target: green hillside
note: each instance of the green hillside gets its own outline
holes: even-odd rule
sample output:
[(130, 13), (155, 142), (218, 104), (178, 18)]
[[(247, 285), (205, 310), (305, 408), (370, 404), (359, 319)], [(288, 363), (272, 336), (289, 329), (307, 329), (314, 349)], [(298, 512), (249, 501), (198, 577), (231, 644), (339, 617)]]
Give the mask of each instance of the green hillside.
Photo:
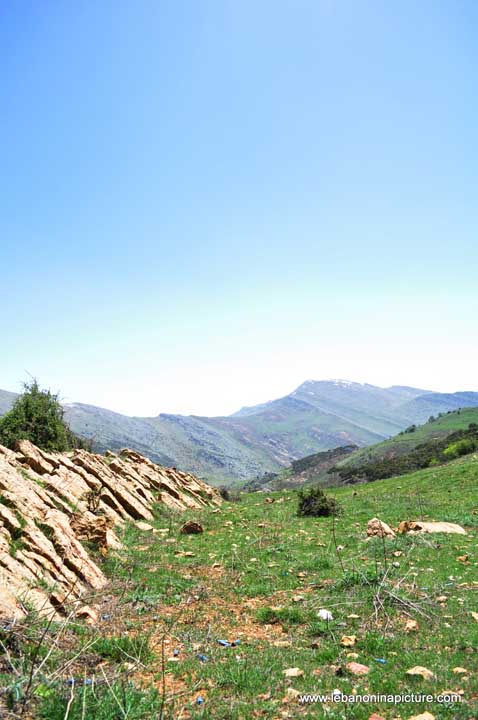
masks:
[(305, 484), (318, 484), (332, 486), (355, 480), (355, 470), (363, 473), (362, 480), (373, 480), (377, 477), (388, 477), (394, 475), (400, 475), (414, 467), (418, 468), (431, 464), (443, 464), (454, 457), (441, 454), (451, 442), (460, 441), (469, 436), (473, 441), (468, 450), (473, 451), (474, 443), (478, 444), (478, 433), (474, 431), (469, 432), (468, 428), (474, 425), (478, 426), (478, 408), (467, 408), (449, 412), (420, 426), (411, 426), (390, 439), (367, 447), (358, 449), (350, 446), (339, 447), (332, 450), (313, 454), (292, 462), (290, 467), (272, 475), (266, 474), (245, 486), (256, 489), (261, 487), (271, 489), (295, 488)]
[[(179, 532), (185, 516), (159, 514), (153, 524), (160, 533), (145, 533), (132, 526), (125, 532), (123, 549), (101, 562), (114, 581), (101, 607), (101, 623), (64, 631), (65, 639), (45, 662), (47, 682), (35, 696), (37, 717), (50, 720), (117, 717), (118, 699), (128, 704), (128, 717), (149, 719), (155, 717), (227, 720), (328, 717), (332, 720), (368, 720), (373, 712), (384, 718), (411, 718), (426, 712), (437, 720), (476, 720), (478, 686), (477, 557), (478, 503), (478, 458), (476, 454), (448, 465), (377, 483), (330, 490), (344, 510), (337, 519), (296, 517), (297, 499), (295, 492), (243, 495), (241, 502), (186, 515), (202, 524), (204, 533), (186, 536)], [(398, 535), (393, 539), (366, 539), (367, 521), (376, 516), (396, 527), (401, 520), (455, 521), (466, 529), (467, 535)], [(336, 687), (346, 695), (407, 694), (438, 696), (451, 691), (458, 695), (454, 701), (421, 700), (416, 702), (373, 700), (343, 704), (299, 704), (298, 694), (331, 693)], [(54, 671), (67, 666), (67, 677), (77, 677), (78, 693)], [(15, 689), (18, 678), (7, 670), (0, 680)], [(319, 620), (318, 611), (327, 608), (334, 618), (329, 621)], [(416, 667), (425, 668), (426, 677), (407, 673)], [(10, 651), (16, 664), (16, 653), (28, 652), (23, 646)], [(363, 675), (354, 674), (353, 662), (361, 664)]]
[(405, 454), (420, 444), (428, 441), (439, 440), (458, 430), (464, 430), (471, 424), (478, 424), (478, 406), (455, 411), (451, 411), (432, 421), (429, 421), (410, 432), (404, 431), (387, 440), (369, 447), (358, 450), (337, 464), (338, 467), (355, 466), (368, 461)]

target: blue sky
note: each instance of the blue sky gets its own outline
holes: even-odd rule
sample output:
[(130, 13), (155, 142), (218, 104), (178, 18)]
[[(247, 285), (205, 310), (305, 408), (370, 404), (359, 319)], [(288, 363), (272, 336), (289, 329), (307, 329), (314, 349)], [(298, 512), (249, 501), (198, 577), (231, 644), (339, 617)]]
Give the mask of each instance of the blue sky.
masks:
[(292, 0), (148, 0), (63, 3), (14, 1), (0, 8), (0, 118), (2, 156), (0, 227), (3, 301), (0, 388), (17, 390), (27, 371), (68, 400), (86, 402), (133, 414), (168, 412), (219, 414), (285, 394), (307, 378), (343, 377), (380, 384), (409, 384), (441, 390), (478, 389), (477, 294), (478, 246), (477, 3), (473, 0)]

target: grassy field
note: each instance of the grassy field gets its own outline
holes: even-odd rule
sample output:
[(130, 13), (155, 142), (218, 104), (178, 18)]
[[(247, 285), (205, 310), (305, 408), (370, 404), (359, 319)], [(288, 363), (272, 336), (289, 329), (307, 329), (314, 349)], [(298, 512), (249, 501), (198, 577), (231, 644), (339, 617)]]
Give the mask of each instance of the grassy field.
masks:
[[(92, 626), (70, 625), (61, 633), (53, 625), (49, 631), (52, 637), (31, 662), (34, 647), (24, 636), (9, 651), (16, 675), (5, 665), (0, 681), (8, 690), (8, 713), (3, 717), (36, 717), (48, 720), (231, 719), (329, 718), (334, 720), (367, 719), (375, 712), (381, 717), (407, 719), (427, 711), (439, 720), (470, 720), (478, 716), (478, 614), (478, 542), (478, 455), (445, 466), (394, 479), (332, 491), (344, 508), (337, 520), (296, 517), (297, 497), (291, 492), (244, 495), (241, 502), (224, 504), (220, 510), (180, 516), (157, 512), (156, 533), (127, 528), (124, 551), (103, 561), (113, 583), (100, 600), (100, 621)], [(463, 703), (356, 703), (300, 704), (297, 694), (330, 693), (336, 688), (347, 694), (415, 692), (435, 695), (451, 690), (463, 697)], [(394, 526), (404, 519), (447, 520), (465, 525), (468, 535), (399, 536), (393, 540), (366, 539), (367, 520), (377, 516)], [(29, 668), (37, 665), (46, 657), (42, 671), (35, 674), (25, 715), (20, 715)], [(183, 535), (178, 532), (185, 519), (196, 519), (204, 526), (203, 534)], [(428, 678), (406, 674), (413, 666), (422, 666), (433, 674)], [(354, 675), (348, 664), (355, 661), (369, 668), (366, 675)], [(319, 609), (330, 610), (332, 621), (318, 619)], [(3, 633), (2, 642), (8, 646), (8, 632)]]

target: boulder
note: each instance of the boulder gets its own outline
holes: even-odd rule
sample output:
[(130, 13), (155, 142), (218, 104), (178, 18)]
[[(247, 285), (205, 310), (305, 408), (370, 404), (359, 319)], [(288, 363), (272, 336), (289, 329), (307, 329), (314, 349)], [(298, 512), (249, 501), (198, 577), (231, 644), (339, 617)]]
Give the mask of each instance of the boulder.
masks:
[(391, 538), (395, 537), (395, 533), (393, 529), (386, 523), (377, 518), (373, 518), (368, 522), (367, 529), (367, 534), (370, 538), (374, 536)]
[(466, 531), (458, 524), (447, 522), (436, 522), (414, 521), (402, 521), (398, 527), (398, 533), (403, 534), (412, 533), (416, 534), (431, 533), (444, 533), (466, 535)]

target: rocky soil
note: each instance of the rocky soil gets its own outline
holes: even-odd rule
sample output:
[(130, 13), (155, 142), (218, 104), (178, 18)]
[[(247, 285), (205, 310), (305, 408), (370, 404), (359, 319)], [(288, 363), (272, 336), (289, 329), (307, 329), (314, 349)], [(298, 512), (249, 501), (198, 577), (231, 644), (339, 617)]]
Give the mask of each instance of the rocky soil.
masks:
[(212, 504), (220, 504), (221, 500), (216, 491), (193, 475), (157, 465), (136, 452), (127, 449), (103, 456), (79, 450), (66, 454), (48, 454), (26, 441), (21, 441), (14, 452), (0, 445), (0, 618), (8, 621), (22, 618), (31, 608), (58, 619), (72, 613), (94, 621), (96, 613), (89, 600), (107, 585), (107, 579), (94, 558), (98, 551), (103, 555), (121, 546), (116, 531), (128, 521), (135, 521), (141, 529), (152, 532), (149, 522), (153, 517), (152, 508), (158, 503), (175, 510), (197, 509)]

